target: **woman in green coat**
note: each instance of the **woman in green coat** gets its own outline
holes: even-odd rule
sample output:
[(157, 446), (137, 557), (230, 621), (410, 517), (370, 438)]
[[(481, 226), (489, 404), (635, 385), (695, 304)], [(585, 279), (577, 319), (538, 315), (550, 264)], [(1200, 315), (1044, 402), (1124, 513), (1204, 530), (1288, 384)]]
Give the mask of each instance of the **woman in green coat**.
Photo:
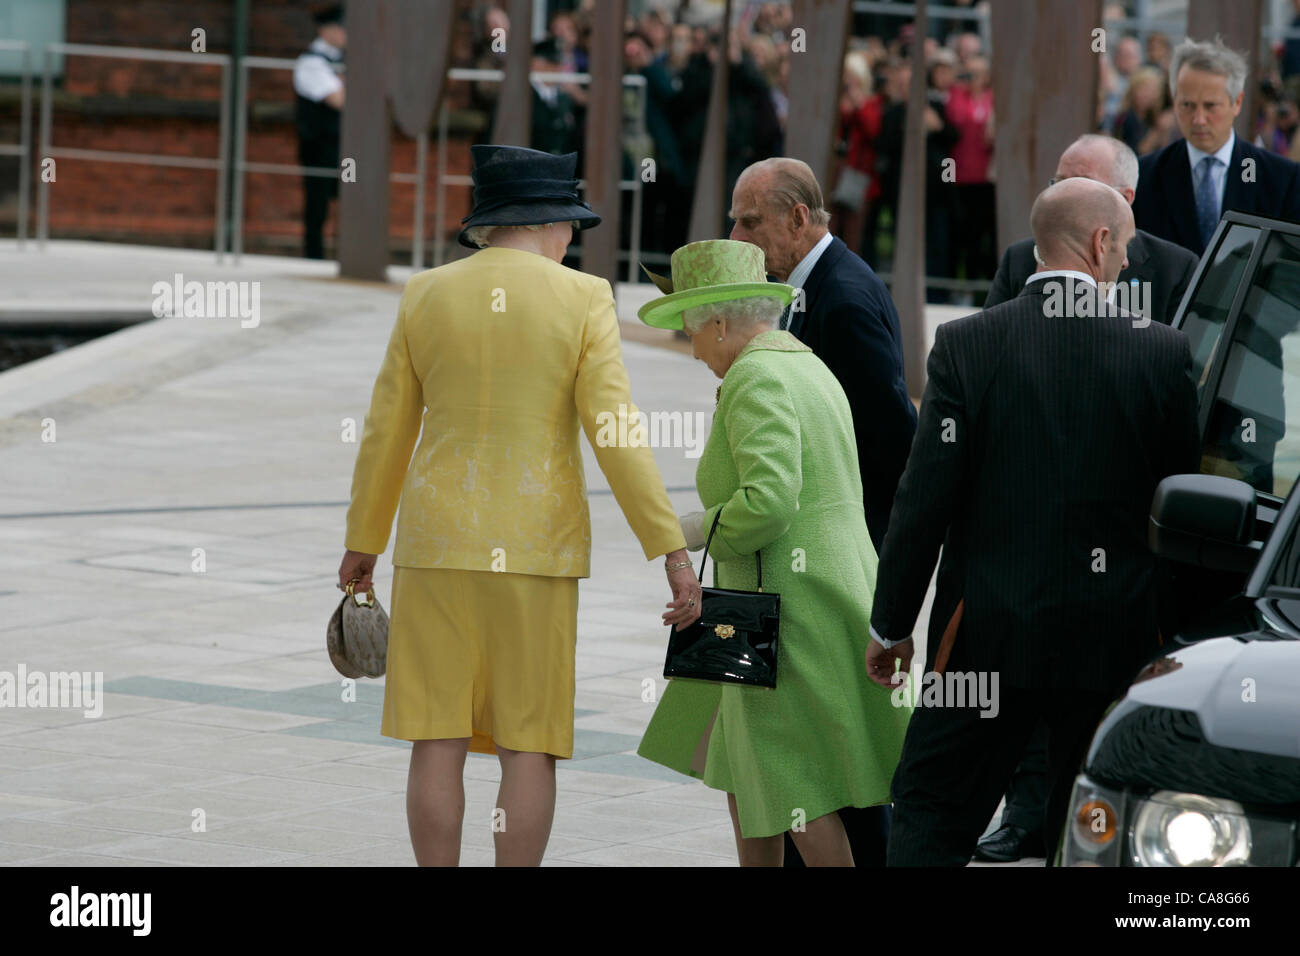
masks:
[(786, 830), (808, 865), (853, 865), (849, 844), (836, 810), (885, 804), (911, 710), (894, 705), (892, 693), (869, 680), (864, 669), (877, 559), (867, 531), (851, 415), (843, 390), (827, 366), (793, 336), (775, 326), (794, 289), (765, 281), (763, 251), (750, 243), (720, 240), (685, 245), (672, 256), (672, 293), (643, 307), (641, 320), (661, 328), (686, 328), (696, 355), (722, 380), (712, 430), (697, 467), (697, 488), (705, 510), (681, 519), (688, 543), (698, 547), (718, 517), (709, 555), (716, 561), (715, 586), (753, 591), (757, 584), (755, 553), (762, 552), (764, 588), (782, 596), (776, 689), (674, 679), (663, 694), (638, 753), (727, 792), (741, 865), (781, 865)]

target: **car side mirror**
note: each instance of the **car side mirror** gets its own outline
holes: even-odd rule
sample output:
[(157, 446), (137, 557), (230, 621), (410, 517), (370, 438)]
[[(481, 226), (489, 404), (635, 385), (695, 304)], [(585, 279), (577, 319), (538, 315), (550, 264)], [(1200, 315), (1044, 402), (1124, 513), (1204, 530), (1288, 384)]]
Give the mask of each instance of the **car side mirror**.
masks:
[(1160, 557), (1222, 571), (1247, 572), (1253, 567), (1259, 556), (1259, 549), (1253, 546), (1256, 500), (1254, 488), (1243, 481), (1218, 476), (1197, 474), (1180, 474), (1167, 477), (1160, 482), (1153, 497), (1149, 520), (1148, 547)]

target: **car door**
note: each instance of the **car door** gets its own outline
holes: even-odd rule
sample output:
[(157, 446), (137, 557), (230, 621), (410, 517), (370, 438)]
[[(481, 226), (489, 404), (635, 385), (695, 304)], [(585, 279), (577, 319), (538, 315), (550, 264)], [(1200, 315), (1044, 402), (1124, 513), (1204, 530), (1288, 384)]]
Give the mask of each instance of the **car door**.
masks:
[(1300, 225), (1230, 211), (1222, 219), (1172, 323), (1189, 337), (1193, 355), (1193, 372), (1197, 381), (1202, 473), (1233, 477), (1250, 483), (1256, 491), (1256, 539), (1264, 542), (1274, 525), (1283, 503), (1300, 474)]

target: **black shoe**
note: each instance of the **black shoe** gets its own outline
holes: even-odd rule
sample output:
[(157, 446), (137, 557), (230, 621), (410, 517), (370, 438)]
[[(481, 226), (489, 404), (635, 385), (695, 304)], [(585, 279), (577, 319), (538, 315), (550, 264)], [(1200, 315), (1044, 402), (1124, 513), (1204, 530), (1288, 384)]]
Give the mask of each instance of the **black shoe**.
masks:
[(978, 842), (975, 852), (975, 858), (982, 861), (1003, 863), (1017, 861), (1024, 857), (1042, 857), (1046, 855), (1041, 835), (1019, 826), (1005, 825)]

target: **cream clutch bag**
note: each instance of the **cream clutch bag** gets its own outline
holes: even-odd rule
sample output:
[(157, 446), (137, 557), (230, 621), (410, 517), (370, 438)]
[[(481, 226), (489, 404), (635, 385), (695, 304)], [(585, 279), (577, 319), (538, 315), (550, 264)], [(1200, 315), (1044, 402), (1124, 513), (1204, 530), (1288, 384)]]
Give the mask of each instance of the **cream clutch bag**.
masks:
[(358, 578), (347, 583), (345, 595), (331, 617), (327, 627), (327, 647), (332, 664), (342, 676), (350, 678), (367, 677), (376, 678), (385, 674), (389, 617), (375, 597), (373, 589), (369, 590), (364, 599), (354, 593), (354, 586)]

